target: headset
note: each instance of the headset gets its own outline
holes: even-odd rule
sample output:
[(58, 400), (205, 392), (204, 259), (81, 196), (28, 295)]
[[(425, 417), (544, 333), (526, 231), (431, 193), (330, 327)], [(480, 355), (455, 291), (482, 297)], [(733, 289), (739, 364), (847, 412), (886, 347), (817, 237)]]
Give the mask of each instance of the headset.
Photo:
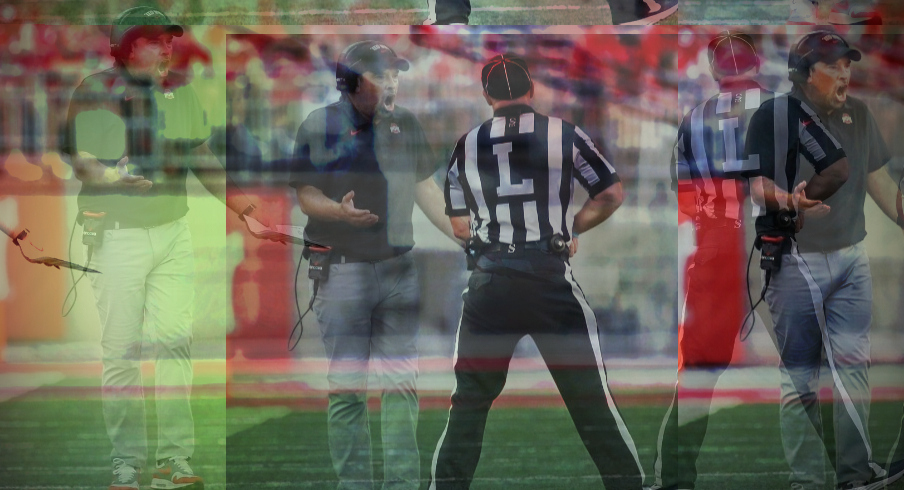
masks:
[(349, 64), (349, 57), (360, 47), (366, 45), (370, 46), (374, 44), (372, 41), (360, 41), (349, 46), (344, 50), (337, 63), (336, 72), (336, 87), (340, 92), (349, 93), (356, 93), (358, 86), (360, 73), (356, 72), (353, 68), (361, 60), (359, 59)]
[(803, 54), (799, 52), (804, 43), (812, 37), (817, 35), (822, 36), (829, 35), (833, 35), (837, 36), (837, 33), (827, 30), (818, 30), (807, 34), (800, 39), (789, 53), (788, 64), (788, 73), (789, 79), (793, 82), (802, 84), (807, 82), (810, 74), (809, 71), (811, 64), (807, 57), (814, 51), (812, 49)]

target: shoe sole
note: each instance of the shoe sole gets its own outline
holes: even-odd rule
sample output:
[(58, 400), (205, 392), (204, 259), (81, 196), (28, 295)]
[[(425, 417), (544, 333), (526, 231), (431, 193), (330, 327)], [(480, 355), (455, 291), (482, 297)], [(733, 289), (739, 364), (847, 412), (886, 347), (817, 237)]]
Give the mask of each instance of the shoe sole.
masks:
[(620, 24), (618, 25), (634, 25), (638, 26), (647, 25), (651, 25), (664, 19), (670, 16), (676, 12), (678, 8), (678, 3), (670, 8), (649, 16), (633, 21)]
[(832, 13), (829, 17), (829, 23), (833, 25), (882, 25), (882, 18), (878, 15), (873, 15), (866, 17), (853, 17), (848, 15), (836, 13)]
[(167, 490), (180, 489), (203, 490), (204, 486), (204, 482), (184, 483), (180, 484), (171, 482), (172, 481), (154, 478), (151, 484), (151, 488), (155, 490)]
[(867, 486), (860, 487), (856, 490), (878, 490), (883, 489), (891, 485), (901, 478), (904, 474), (904, 470), (903, 470), (894, 475), (891, 475), (887, 478), (883, 480), (866, 485)]

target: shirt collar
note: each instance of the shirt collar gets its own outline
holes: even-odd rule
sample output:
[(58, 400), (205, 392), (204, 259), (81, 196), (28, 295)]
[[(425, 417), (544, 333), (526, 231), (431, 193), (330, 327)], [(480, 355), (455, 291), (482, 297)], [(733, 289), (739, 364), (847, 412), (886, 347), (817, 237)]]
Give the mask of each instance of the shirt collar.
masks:
[(361, 129), (373, 125), (373, 119), (368, 118), (363, 115), (356, 109), (347, 95), (343, 94), (340, 100), (340, 106), (351, 121), (355, 129)]
[(528, 105), (524, 104), (518, 104), (514, 105), (506, 106), (494, 111), (494, 117), (503, 117), (510, 116), (519, 115), (530, 112), (534, 112), (534, 109)]
[(149, 80), (135, 78), (121, 62), (117, 62), (117, 70), (116, 72), (119, 78), (128, 85), (143, 88), (152, 88), (154, 84), (153, 81)]
[(720, 86), (720, 92), (725, 92), (729, 91), (736, 92), (752, 89), (758, 89), (762, 90), (762, 86), (754, 80), (744, 79), (740, 79), (722, 83)]

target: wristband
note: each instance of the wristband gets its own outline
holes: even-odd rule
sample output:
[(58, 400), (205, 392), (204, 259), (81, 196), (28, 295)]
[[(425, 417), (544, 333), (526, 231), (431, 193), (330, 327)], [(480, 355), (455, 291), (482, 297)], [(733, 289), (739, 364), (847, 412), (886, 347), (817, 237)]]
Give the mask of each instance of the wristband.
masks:
[(253, 204), (249, 204), (238, 216), (240, 220), (245, 221), (245, 216), (250, 215), (256, 208)]
[(572, 239), (575, 239), (579, 237), (579, 233), (574, 231), (572, 231), (571, 236)]

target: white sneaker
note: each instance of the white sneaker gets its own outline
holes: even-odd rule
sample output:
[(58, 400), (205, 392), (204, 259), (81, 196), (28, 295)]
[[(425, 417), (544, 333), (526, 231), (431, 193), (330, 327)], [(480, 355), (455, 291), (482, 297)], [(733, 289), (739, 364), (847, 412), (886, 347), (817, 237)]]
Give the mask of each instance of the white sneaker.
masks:
[(157, 461), (156, 467), (151, 486), (154, 489), (169, 490), (190, 487), (194, 490), (202, 490), (204, 486), (203, 480), (193, 472), (188, 463), (188, 458), (182, 457), (174, 457)]
[(864, 5), (852, 6), (848, 0), (842, 0), (834, 5), (829, 15), (829, 23), (836, 25), (882, 25), (882, 20), (881, 16), (873, 7)]
[(674, 14), (678, 9), (678, 0), (635, 0), (635, 5), (634, 16), (636, 20), (621, 23), (620, 25), (652, 25), (664, 20)]
[(139, 485), (140, 469), (127, 464), (123, 459), (115, 458), (112, 463), (113, 465), (113, 480), (108, 490), (135, 490), (139, 489)]

